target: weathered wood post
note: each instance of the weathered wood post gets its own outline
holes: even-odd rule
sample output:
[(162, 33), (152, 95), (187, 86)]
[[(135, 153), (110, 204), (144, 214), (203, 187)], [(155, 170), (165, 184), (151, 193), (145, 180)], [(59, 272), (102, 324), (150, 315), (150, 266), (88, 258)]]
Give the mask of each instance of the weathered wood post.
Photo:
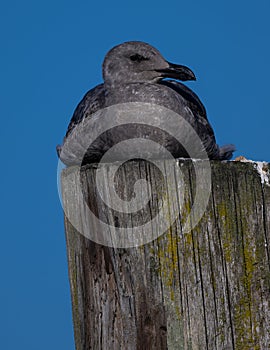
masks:
[[(179, 189), (177, 177), (173, 183), (168, 183), (154, 167), (141, 160), (123, 164), (117, 173), (116, 188), (120, 198), (129, 202), (139, 187), (135, 189), (134, 184), (137, 179), (146, 178), (151, 189), (150, 198), (144, 210), (126, 215), (127, 210), (110, 210), (103, 202), (96, 189), (96, 166), (70, 167), (62, 172), (62, 188), (70, 282), (71, 290), (76, 350), (122, 349), (270, 349), (270, 187), (263, 182), (256, 168), (262, 165), (254, 163), (226, 162), (211, 162), (211, 187), (206, 209), (199, 223), (192, 228), (192, 209), (197, 191), (194, 164), (190, 161), (162, 160), (164, 172), (170, 167), (181, 170), (183, 186)], [(105, 240), (102, 225), (97, 222), (93, 224), (86, 217), (90, 211), (103, 222), (111, 225), (113, 237), (113, 227), (135, 227), (155, 217), (161, 222), (165, 218), (159, 212), (161, 204), (166, 207), (172, 199), (174, 203), (167, 212), (170, 224), (166, 232), (159, 232), (159, 225), (152, 224), (153, 240), (140, 246), (117, 248), (96, 243)], [(99, 175), (105, 189), (111, 169), (115, 164), (106, 164), (101, 167)], [(183, 226), (188, 219), (191, 224), (192, 230), (185, 230)], [(262, 172), (267, 180), (268, 165), (264, 165)], [(176, 208), (178, 214), (175, 218), (171, 214), (172, 207)], [(107, 188), (106, 197), (112, 196), (111, 188)], [(168, 196), (168, 192), (176, 194), (174, 198)]]

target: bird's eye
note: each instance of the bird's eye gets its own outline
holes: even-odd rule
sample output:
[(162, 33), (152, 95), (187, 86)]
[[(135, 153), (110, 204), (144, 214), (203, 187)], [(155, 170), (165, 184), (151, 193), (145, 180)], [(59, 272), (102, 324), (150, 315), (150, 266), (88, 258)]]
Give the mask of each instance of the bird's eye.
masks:
[(149, 60), (149, 59), (148, 57), (144, 57), (144, 56), (137, 54), (133, 54), (135, 55), (131, 55), (129, 58), (133, 61), (139, 62)]

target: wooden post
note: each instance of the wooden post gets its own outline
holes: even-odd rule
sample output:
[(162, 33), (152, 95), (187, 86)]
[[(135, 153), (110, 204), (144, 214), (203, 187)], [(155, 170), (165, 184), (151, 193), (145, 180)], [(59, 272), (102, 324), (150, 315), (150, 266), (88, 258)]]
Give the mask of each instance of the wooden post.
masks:
[[(151, 242), (138, 247), (124, 248), (107, 247), (89, 240), (77, 231), (66, 215), (65, 224), (76, 350), (137, 349), (217, 349), (270, 349), (270, 187), (262, 182), (254, 163), (226, 162), (211, 162), (212, 176), (212, 187), (207, 208), (200, 222), (189, 232), (183, 232), (183, 223), (190, 213), (196, 192), (196, 180), (191, 161), (170, 161), (163, 162), (165, 171), (170, 162), (176, 167), (181, 167), (186, 191), (180, 194), (177, 183), (173, 184), (176, 197), (185, 196), (178, 218), (172, 221), (169, 229)], [(62, 173), (62, 192), (65, 211), (73, 211), (77, 216), (77, 221), (84, 220), (87, 205), (97, 216), (105, 218), (113, 226), (125, 225), (126, 216), (107, 213), (95, 191), (95, 166), (66, 168)], [(167, 184), (160, 184), (164, 178), (153, 171), (153, 167), (143, 161), (139, 160), (124, 164), (119, 171), (118, 195), (126, 200), (132, 198), (134, 178), (146, 178), (152, 187), (152, 198), (147, 211), (139, 213), (144, 217), (158, 215), (159, 200), (166, 191)], [(93, 238), (103, 234), (98, 227), (83, 223), (90, 229)], [(117, 165), (107, 164), (102, 167), (105, 185), (109, 168)], [(135, 213), (129, 223), (135, 225), (139, 220)], [(81, 187), (83, 192), (84, 204), (78, 192)], [(270, 168), (265, 165), (262, 171), (266, 174)], [(80, 186), (76, 175), (80, 174)]]

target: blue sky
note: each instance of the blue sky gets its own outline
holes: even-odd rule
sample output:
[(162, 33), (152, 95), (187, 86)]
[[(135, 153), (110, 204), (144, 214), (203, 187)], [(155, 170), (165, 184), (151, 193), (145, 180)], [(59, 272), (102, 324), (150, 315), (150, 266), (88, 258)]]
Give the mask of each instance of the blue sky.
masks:
[(70, 350), (74, 347), (62, 211), (57, 192), (56, 177), (57, 158), (54, 146), (61, 141), (74, 108), (86, 91), (101, 81), (101, 65), (104, 55), (113, 46), (127, 40), (142, 40), (155, 45), (169, 61), (186, 64), (196, 72), (197, 81), (188, 84), (201, 98), (207, 109), (209, 119), (215, 131), (218, 143), (234, 143), (237, 148), (236, 155), (243, 155), (250, 159), (270, 161), (269, 144), (270, 57), (269, 34), (270, 24), (269, 20), (270, 4), (268, 0), (248, 1), (237, 1), (229, 0), (221, 2), (207, 0), (159, 2), (139, 0), (130, 4), (126, 1), (100, 2), (59, 0), (53, 1), (14, 0), (2, 1), (0, 11), (1, 59), (1, 115), (2, 171), (1, 208), (2, 216), (0, 268), (1, 272), (1, 311), (0, 316), (1, 348), (6, 350), (21, 349), (34, 350), (61, 349)]

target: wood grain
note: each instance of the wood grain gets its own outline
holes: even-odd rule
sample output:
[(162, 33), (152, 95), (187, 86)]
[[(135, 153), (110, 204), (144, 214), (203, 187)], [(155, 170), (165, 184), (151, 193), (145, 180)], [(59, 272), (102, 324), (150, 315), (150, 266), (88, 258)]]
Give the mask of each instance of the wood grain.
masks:
[[(116, 227), (140, 225), (158, 214), (160, 200), (165, 205), (164, 195), (168, 186), (175, 186), (175, 205), (179, 205), (179, 197), (184, 195), (183, 206), (178, 208), (179, 216), (170, 223), (170, 228), (150, 243), (134, 248), (114, 248), (101, 245), (91, 241), (79, 233), (65, 215), (65, 225), (76, 350), (99, 349), (217, 349), (270, 349), (270, 186), (261, 183), (261, 179), (252, 163), (228, 162), (211, 162), (212, 176), (212, 188), (207, 209), (198, 225), (185, 234), (182, 230), (183, 222), (190, 212), (196, 191), (196, 179), (191, 161), (162, 161), (165, 172), (169, 162), (174, 162), (173, 167), (181, 167), (185, 185), (184, 191), (179, 192), (178, 183), (168, 184), (160, 172), (153, 165), (141, 160), (125, 163), (119, 169), (116, 186), (119, 196), (126, 200), (132, 199), (135, 180), (139, 178), (146, 178), (152, 191), (152, 197), (145, 209), (133, 215), (122, 214), (108, 209), (102, 202), (95, 189), (95, 166), (75, 167), (64, 170), (62, 174), (62, 186), (63, 202), (66, 212), (72, 211), (76, 213), (78, 221), (85, 220), (82, 213), (87, 206), (104, 221)], [(86, 226), (93, 238), (103, 234), (98, 226), (91, 226), (87, 221)], [(116, 165), (103, 165), (104, 187), (108, 179), (108, 168)], [(154, 236), (159, 227), (152, 227)], [(83, 189), (83, 201), (78, 192)], [(80, 173), (80, 187), (76, 182)]]

